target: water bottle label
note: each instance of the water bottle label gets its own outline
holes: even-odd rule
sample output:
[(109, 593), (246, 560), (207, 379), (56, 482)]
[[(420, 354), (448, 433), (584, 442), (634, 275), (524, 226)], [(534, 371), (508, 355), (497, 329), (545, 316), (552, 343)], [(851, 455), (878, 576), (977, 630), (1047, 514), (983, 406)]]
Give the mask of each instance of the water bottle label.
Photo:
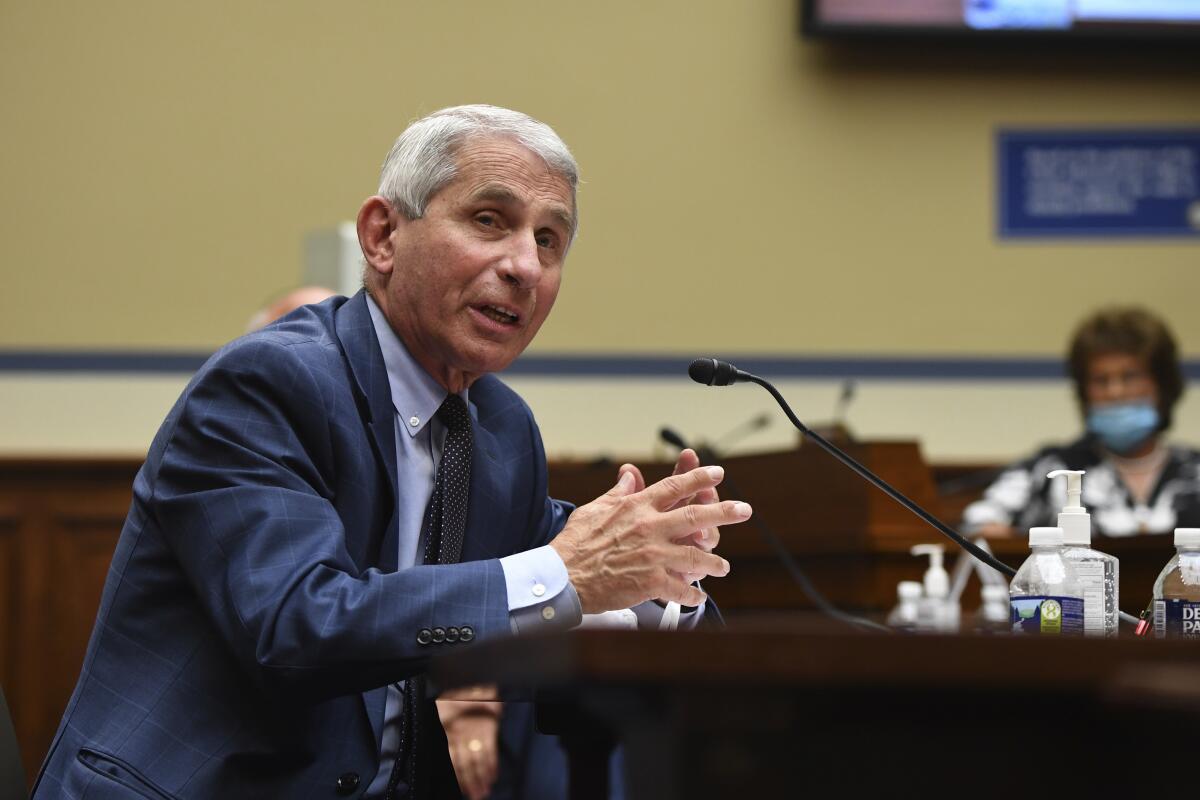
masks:
[(1082, 634), (1084, 630), (1084, 602), (1083, 598), (1054, 596), (1024, 596), (1010, 598), (1011, 619), (1014, 632), (1045, 634)]
[(1175, 599), (1154, 600), (1154, 625), (1156, 637), (1161, 638), (1200, 638), (1200, 602)]

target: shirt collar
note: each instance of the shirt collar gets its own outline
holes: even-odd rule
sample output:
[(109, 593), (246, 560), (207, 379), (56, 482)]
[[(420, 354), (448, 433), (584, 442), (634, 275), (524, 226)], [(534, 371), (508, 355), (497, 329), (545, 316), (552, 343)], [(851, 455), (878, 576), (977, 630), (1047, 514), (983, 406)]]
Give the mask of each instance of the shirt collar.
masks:
[[(434, 416), (447, 395), (446, 391), (412, 356), (402, 341), (395, 332), (373, 299), (368, 294), (367, 301), (369, 311), (380, 346), (388, 377), (393, 404), (400, 420), (400, 426), (412, 436), (416, 436)], [(464, 390), (460, 396), (467, 402), (468, 390)]]

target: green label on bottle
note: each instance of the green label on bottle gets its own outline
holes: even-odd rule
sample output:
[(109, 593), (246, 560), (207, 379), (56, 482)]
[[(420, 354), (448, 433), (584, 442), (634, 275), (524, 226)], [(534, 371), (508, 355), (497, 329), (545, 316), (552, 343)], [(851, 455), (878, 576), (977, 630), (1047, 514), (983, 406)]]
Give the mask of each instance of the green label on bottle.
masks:
[(1084, 629), (1084, 602), (1081, 598), (1054, 596), (1025, 596), (1010, 598), (1011, 618), (1014, 632), (1057, 635), (1066, 634), (1081, 634)]

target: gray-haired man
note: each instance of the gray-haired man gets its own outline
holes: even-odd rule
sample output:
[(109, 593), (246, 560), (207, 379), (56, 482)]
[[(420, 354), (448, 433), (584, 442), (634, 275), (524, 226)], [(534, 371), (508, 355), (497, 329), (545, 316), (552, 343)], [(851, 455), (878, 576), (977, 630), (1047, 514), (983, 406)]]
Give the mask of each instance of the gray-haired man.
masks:
[(654, 599), (701, 606), (705, 597), (692, 580), (728, 572), (727, 562), (713, 554), (718, 526), (743, 521), (751, 512), (746, 505), (716, 501), (720, 468), (701, 469), (688, 452), (673, 477), (647, 488), (633, 465), (622, 466), (617, 484), (598, 500), (574, 510), (547, 497), (545, 456), (529, 407), (490, 373), (503, 369), (523, 351), (551, 310), (577, 223), (575, 161), (551, 129), (522, 114), (485, 105), (437, 111), (402, 134), (385, 163), (380, 194), (364, 202), (357, 219), (366, 266), (364, 293), (304, 308), (223, 348), (197, 374), (163, 424), (135, 483), (134, 500), (111, 569), (83, 672), (37, 786), (37, 796), (192, 797), (455, 796), (457, 791), (439, 726), (418, 677), (430, 655), (480, 638), (577, 621), (582, 613), (643, 605)]

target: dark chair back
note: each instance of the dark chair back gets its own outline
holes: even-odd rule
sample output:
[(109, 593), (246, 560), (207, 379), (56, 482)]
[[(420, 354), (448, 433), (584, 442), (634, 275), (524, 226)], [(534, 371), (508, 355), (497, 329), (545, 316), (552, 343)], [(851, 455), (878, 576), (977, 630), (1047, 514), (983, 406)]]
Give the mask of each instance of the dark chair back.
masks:
[(20, 755), (14, 730), (2, 689), (0, 689), (0, 800), (24, 800), (28, 797)]

